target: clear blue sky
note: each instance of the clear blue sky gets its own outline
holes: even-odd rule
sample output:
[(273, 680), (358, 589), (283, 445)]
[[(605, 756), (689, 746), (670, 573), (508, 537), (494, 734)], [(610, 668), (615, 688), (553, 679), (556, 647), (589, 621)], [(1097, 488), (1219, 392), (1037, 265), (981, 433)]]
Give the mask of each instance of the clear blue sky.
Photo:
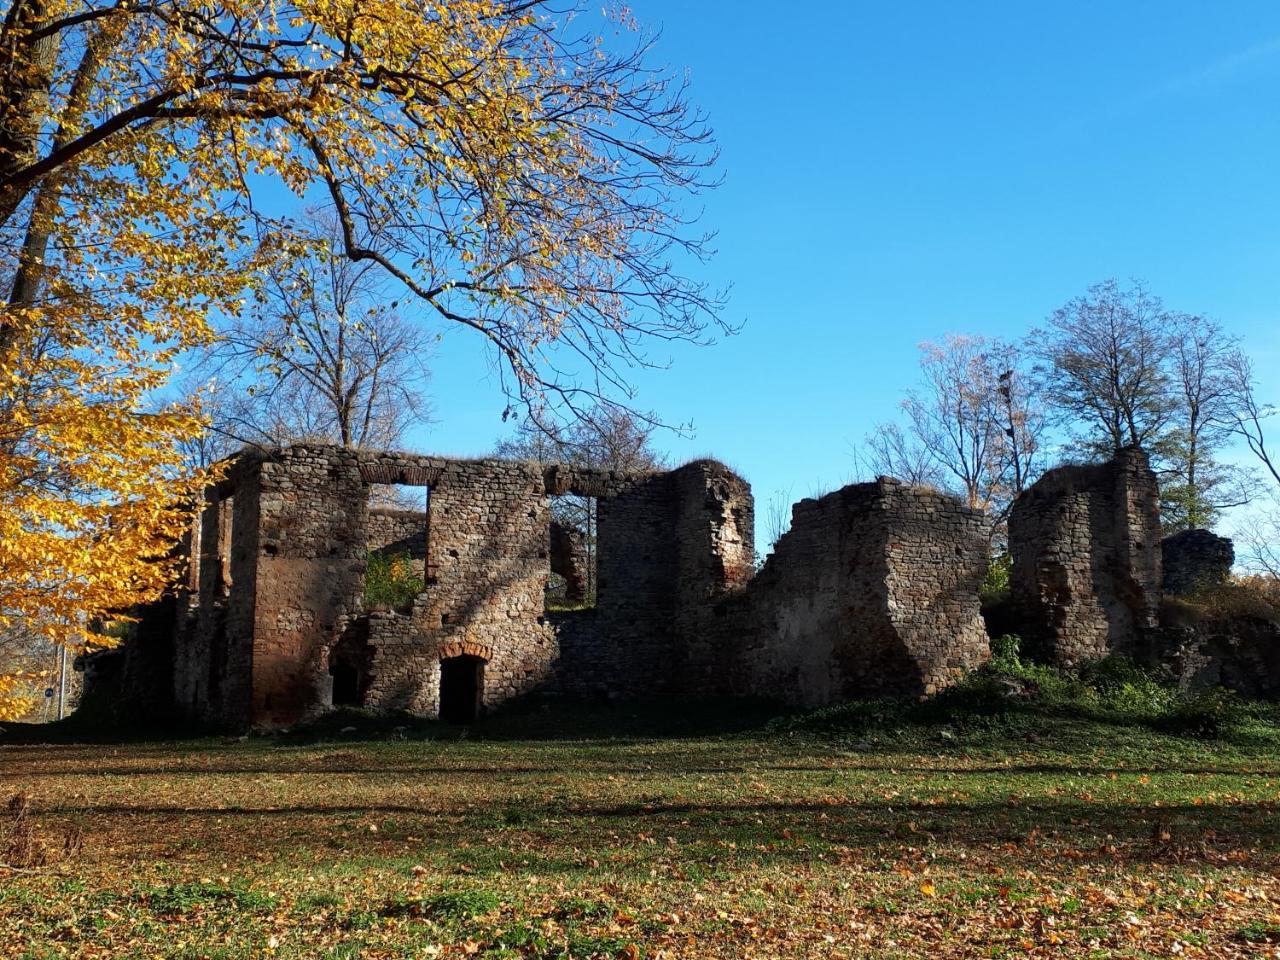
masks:
[[(1090, 283), (1110, 276), (1143, 278), (1173, 308), (1212, 315), (1247, 339), (1272, 397), (1280, 399), (1280, 6), (1274, 2), (1196, 3), (851, 3), (804, 9), (760, 0), (636, 1), (635, 17), (662, 29), (661, 59), (690, 71), (694, 97), (709, 112), (721, 149), (725, 184), (706, 199), (705, 224), (719, 232), (717, 256), (704, 275), (714, 285), (733, 284), (727, 318), (746, 323), (741, 333), (710, 348), (675, 350), (670, 369), (638, 376), (639, 403), (671, 422), (693, 422), (693, 438), (658, 437), (674, 460), (711, 453), (743, 472), (762, 501), (781, 489), (799, 497), (846, 482), (851, 471), (850, 445), (895, 411), (901, 392), (915, 377), (917, 343), (953, 331), (1017, 337)], [(505, 430), (499, 419), (504, 405), (476, 337), (448, 333), (433, 363), (436, 424), (412, 437), (414, 447), (443, 453), (484, 454)]]

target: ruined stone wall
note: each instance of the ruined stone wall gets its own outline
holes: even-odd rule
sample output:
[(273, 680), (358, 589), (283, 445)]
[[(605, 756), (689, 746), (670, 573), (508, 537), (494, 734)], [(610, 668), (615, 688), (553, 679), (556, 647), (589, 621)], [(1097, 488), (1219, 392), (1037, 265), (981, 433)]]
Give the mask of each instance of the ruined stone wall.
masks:
[[(754, 507), (749, 485), (721, 463), (700, 460), (673, 471), (629, 474), (493, 460), (469, 461), (303, 445), (242, 454), (221, 486), (209, 492), (201, 523), (197, 600), (175, 657), (175, 695), (191, 717), (231, 727), (289, 725), (341, 701), (433, 716), (442, 709), (442, 662), (465, 656), (483, 661), (482, 707), (490, 708), (531, 691), (592, 696), (750, 694), (817, 705), (861, 694), (923, 694), (946, 684), (987, 655), (976, 595), (986, 562), (982, 520), (950, 498), (883, 479), (796, 505), (792, 527), (759, 577), (754, 576)], [(597, 598), (592, 609), (548, 614), (544, 593), (551, 568), (551, 497), (562, 493), (596, 498)], [(361, 583), (370, 550), (408, 551), (423, 563), (424, 587), (407, 611), (366, 610)], [(427, 513), (370, 506), (375, 484), (428, 487)]]
[[(414, 608), (413, 619), (421, 624), (427, 660), (435, 659), (419, 695), (429, 715), (439, 709), (430, 687), (439, 682), (438, 659), (466, 654), (485, 659), (484, 704), (487, 708), (529, 691), (550, 680), (556, 655), (555, 635), (544, 619), (544, 595), (549, 567), (548, 533), (550, 518), (541, 469), (532, 464), (485, 460), (481, 461), (434, 461), (439, 471), (431, 486), (428, 555), (429, 578), (426, 591)], [(414, 684), (406, 682), (396, 696), (406, 696)]]
[(676, 657), (676, 572), (674, 558), (675, 508), (673, 484), (669, 473), (624, 475), (559, 467), (547, 470), (546, 489), (552, 495), (569, 493), (597, 497), (597, 595), (594, 609), (547, 614), (560, 642), (554, 689), (572, 695), (625, 697), (648, 696), (671, 691), (679, 676), (673, 662)]
[(708, 693), (728, 695), (735, 691), (735, 658), (742, 640), (742, 630), (750, 628), (745, 620), (726, 619), (727, 604), (740, 597), (755, 575), (754, 501), (749, 484), (724, 465), (712, 460), (698, 460), (679, 469), (672, 477), (676, 507), (673, 533), (677, 604), (678, 658), (681, 691), (690, 697)]
[(1156, 625), (1160, 598), (1161, 568), (1158, 483), (1143, 450), (1128, 447), (1107, 463), (1087, 466), (1065, 466), (1050, 471), (1016, 500), (1010, 518), (1011, 592), (1025, 626), (1026, 639), (1053, 660), (1066, 666), (1116, 652), (1131, 652), (1140, 632)]
[(207, 489), (196, 523), (198, 532), (189, 546), (189, 565), (184, 590), (178, 593), (172, 675), (172, 705), (179, 717), (191, 723), (241, 728), (249, 723), (253, 659), (254, 601), (257, 573), (258, 463), (244, 457), (231, 465), (224, 481)]
[(551, 520), (549, 532), (550, 570), (564, 579), (563, 598), (566, 604), (581, 604), (586, 600), (588, 592), (587, 582), (588, 554), (584, 535), (581, 531), (557, 520)]
[(1163, 590), (1165, 594), (1185, 595), (1193, 592), (1199, 587), (1222, 583), (1229, 577), (1235, 558), (1233, 541), (1203, 529), (1193, 529), (1180, 532), (1164, 539), (1161, 544), (1163, 579)]
[(780, 540), (754, 582), (720, 606), (719, 653), (733, 678), (732, 692), (774, 698), (804, 705), (823, 705), (862, 695), (924, 695), (946, 686), (990, 656), (976, 595), (987, 565), (987, 544), (982, 517), (950, 497), (883, 477), (875, 482), (849, 486), (823, 497), (802, 501), (794, 507), (791, 528)]
[[(465, 654), (485, 659), (484, 706), (493, 706), (548, 681), (555, 658), (554, 635), (542, 617), (547, 567), (548, 513), (540, 468), (497, 461), (462, 461), (397, 454), (366, 454), (326, 448), (289, 447), (263, 463), (262, 533), (254, 655), (254, 724), (290, 723), (323, 706), (332, 694), (333, 649), (344, 639), (367, 643), (369, 664), (363, 705), (375, 710), (403, 709), (430, 715), (438, 711), (440, 660)], [(425, 586), (408, 615), (365, 611), (361, 584), (367, 551), (407, 540), (419, 543), (427, 576)], [(429, 511), (425, 517), (369, 511), (369, 484), (404, 483), (430, 487)]]

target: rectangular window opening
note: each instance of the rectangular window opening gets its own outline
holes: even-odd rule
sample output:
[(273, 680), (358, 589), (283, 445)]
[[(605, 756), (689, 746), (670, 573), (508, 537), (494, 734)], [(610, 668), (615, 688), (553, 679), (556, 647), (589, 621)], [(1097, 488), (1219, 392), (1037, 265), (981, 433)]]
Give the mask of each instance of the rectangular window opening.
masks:
[(233, 494), (221, 498), (216, 506), (218, 519), (216, 551), (218, 567), (218, 592), (223, 596), (229, 595), (233, 585), (232, 570), (232, 552), (234, 533), (234, 518), (235, 498)]
[(429, 533), (430, 487), (418, 485), (371, 483), (369, 487), (369, 510), (366, 545), (367, 555), (363, 589), (364, 606), (369, 610), (388, 610), (406, 613), (410, 611), (417, 596), (423, 592), (430, 576), (428, 557)]
[(550, 496), (549, 548), (550, 570), (545, 596), (545, 611), (550, 612), (563, 612), (595, 609), (598, 597), (598, 502), (596, 497), (573, 494)]

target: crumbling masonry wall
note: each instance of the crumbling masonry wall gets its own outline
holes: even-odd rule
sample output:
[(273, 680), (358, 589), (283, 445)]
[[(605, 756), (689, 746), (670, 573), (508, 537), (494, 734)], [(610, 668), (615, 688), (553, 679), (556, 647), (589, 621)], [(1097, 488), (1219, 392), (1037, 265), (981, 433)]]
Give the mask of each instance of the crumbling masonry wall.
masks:
[(804, 705), (820, 705), (866, 695), (925, 695), (946, 686), (990, 657), (977, 592), (987, 566), (987, 541), (982, 517), (949, 496), (882, 477), (874, 482), (849, 486), (821, 498), (802, 501), (793, 508), (792, 524), (748, 589), (719, 608), (722, 636), (733, 664), (733, 692), (774, 698)]
[[(223, 483), (208, 492), (201, 519), (198, 556), (174, 645), (173, 700), (191, 720), (234, 728), (289, 725), (341, 702), (434, 716), (442, 709), (444, 664), (478, 664), (478, 708), (487, 709), (529, 692), (607, 696), (748, 694), (804, 703), (826, 703), (864, 693), (927, 693), (948, 683), (988, 655), (976, 595), (986, 562), (982, 521), (951, 498), (882, 479), (797, 505), (793, 526), (760, 574), (755, 576), (754, 507), (749, 485), (721, 463), (704, 459), (668, 472), (620, 473), (494, 460), (462, 460), (301, 445), (273, 451), (246, 451), (232, 464)], [(593, 608), (549, 613), (544, 596), (552, 565), (550, 497), (565, 494), (596, 498), (597, 599)], [(366, 558), (379, 550), (410, 554), (424, 576), (423, 590), (406, 610), (369, 609), (362, 594)], [(371, 506), (380, 483), (425, 488), (423, 512)]]
[(1158, 484), (1144, 451), (1127, 447), (1106, 463), (1086, 466), (1064, 466), (1050, 471), (1016, 499), (1008, 525), (1012, 567), (1009, 587), (1029, 640), (1057, 663), (1070, 665), (1116, 652), (1131, 653), (1142, 631), (1157, 624), (1162, 576)]
[(1199, 588), (1219, 584), (1228, 579), (1235, 560), (1233, 540), (1202, 529), (1190, 529), (1165, 537), (1161, 545), (1163, 588), (1164, 594), (1187, 595)]

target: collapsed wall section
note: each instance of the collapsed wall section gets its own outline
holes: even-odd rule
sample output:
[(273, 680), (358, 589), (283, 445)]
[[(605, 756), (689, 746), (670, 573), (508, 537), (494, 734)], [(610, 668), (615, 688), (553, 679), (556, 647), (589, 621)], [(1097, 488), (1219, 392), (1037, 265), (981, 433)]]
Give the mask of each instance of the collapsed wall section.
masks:
[(1029, 641), (1056, 663), (1070, 665), (1116, 652), (1131, 652), (1141, 632), (1157, 624), (1162, 574), (1158, 482), (1144, 451), (1131, 446), (1104, 464), (1060, 467), (1050, 471), (1016, 499), (1008, 525), (1012, 566), (1009, 586)]
[(821, 498), (802, 501), (793, 508), (792, 525), (747, 590), (721, 606), (720, 642), (733, 677), (732, 692), (773, 698), (811, 706), (867, 695), (926, 695), (949, 684), (990, 656), (977, 592), (987, 566), (987, 544), (983, 519), (951, 497), (882, 477), (875, 482), (849, 486)]

